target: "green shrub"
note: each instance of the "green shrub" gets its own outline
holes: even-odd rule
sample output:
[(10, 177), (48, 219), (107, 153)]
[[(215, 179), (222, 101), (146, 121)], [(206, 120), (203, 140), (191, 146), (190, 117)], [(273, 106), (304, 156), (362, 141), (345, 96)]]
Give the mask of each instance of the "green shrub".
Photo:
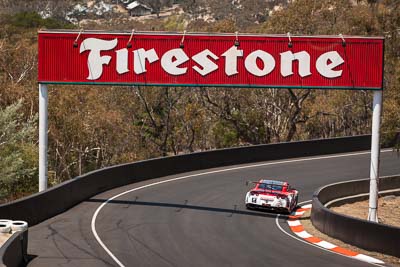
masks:
[(22, 105), (22, 100), (21, 100), (3, 109), (0, 109), (0, 197), (1, 201), (14, 199), (20, 196), (37, 191), (37, 184), (38, 170), (37, 166), (38, 158), (37, 159), (38, 151), (35, 140), (37, 131), (36, 126), (37, 116), (26, 119), (21, 111)]
[(52, 18), (47, 18), (43, 19), (38, 13), (34, 12), (23, 12), (10, 16), (6, 17), (6, 22), (7, 22), (11, 25), (18, 28), (40, 28), (42, 27), (50, 29), (63, 28), (71, 28), (75, 27), (72, 24)]

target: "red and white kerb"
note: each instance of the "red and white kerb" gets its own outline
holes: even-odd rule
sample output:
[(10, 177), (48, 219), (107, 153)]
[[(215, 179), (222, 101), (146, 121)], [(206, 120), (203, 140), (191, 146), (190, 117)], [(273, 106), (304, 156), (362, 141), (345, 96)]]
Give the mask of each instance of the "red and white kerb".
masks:
[(287, 222), (292, 232), (306, 241), (323, 248), (346, 256), (370, 263), (380, 264), (384, 264), (384, 262), (378, 259), (362, 254), (340, 247), (316, 237), (313, 236), (307, 232), (306, 232), (299, 219), (307, 211), (311, 209), (312, 205), (308, 204), (303, 206), (292, 213)]

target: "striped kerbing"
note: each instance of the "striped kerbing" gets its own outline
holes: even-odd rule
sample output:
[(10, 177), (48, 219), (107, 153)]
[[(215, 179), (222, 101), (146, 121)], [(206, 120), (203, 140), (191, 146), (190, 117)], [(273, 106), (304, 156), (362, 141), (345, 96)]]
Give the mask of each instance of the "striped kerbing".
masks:
[(362, 254), (340, 247), (328, 242), (324, 241), (319, 238), (313, 236), (306, 232), (299, 219), (306, 211), (311, 210), (312, 204), (308, 204), (302, 206), (294, 211), (289, 217), (287, 221), (288, 224), (293, 233), (305, 240), (313, 244), (321, 247), (328, 250), (350, 257), (363, 261), (370, 263), (379, 264), (384, 264), (384, 262), (378, 259)]

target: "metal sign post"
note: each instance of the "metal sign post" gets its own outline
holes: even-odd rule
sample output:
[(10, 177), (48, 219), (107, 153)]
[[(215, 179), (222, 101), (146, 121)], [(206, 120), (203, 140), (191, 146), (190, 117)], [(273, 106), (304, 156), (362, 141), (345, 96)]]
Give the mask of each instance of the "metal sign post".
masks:
[(375, 91), (373, 98), (373, 105), (372, 128), (371, 151), (370, 179), (370, 186), (369, 205), (369, 209), (368, 220), (371, 221), (378, 222), (377, 210), (378, 208), (378, 191), (379, 179), (380, 139), (380, 121), (382, 106), (382, 91)]
[(48, 165), (47, 161), (48, 139), (48, 89), (46, 84), (39, 83), (39, 192), (47, 189), (47, 173)]

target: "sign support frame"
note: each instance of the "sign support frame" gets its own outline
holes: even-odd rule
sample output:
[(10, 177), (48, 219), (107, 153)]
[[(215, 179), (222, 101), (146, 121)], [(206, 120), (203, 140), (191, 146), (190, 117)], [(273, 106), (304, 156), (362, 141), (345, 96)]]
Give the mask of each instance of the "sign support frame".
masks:
[(372, 125), (371, 148), (370, 179), (369, 206), (368, 221), (378, 222), (378, 217), (377, 212), (378, 208), (379, 176), (380, 154), (380, 125), (382, 106), (382, 101), (383, 91), (379, 90), (374, 92), (373, 97), (373, 106)]
[[(355, 85), (352, 75), (351, 86), (336, 84), (303, 84), (299, 85), (287, 84), (277, 84), (273, 81), (269, 84), (251, 83), (247, 81), (236, 84), (231, 84), (227, 82), (216, 80), (216, 84), (211, 83), (203, 84), (200, 82), (193, 84), (185, 82), (185, 80), (178, 84), (189, 87), (192, 86), (245, 87), (278, 88), (319, 88), (324, 87), (327, 89), (341, 89), (374, 90), (373, 99), (372, 131), (371, 142), (370, 182), (369, 209), (368, 220), (378, 222), (377, 210), (378, 206), (379, 167), (380, 155), (380, 130), (382, 107), (383, 83), (378, 85), (375, 83), (369, 86), (365, 86), (365, 81), (369, 81), (369, 76), (378, 72), (370, 71), (367, 77), (361, 77)], [(140, 84), (156, 86), (165, 85), (172, 85), (169, 80), (162, 81), (154, 80), (137, 80), (130, 82), (118, 79), (117, 81), (100, 80), (88, 82), (72, 76), (70, 80), (63, 77), (47, 78), (41, 74), (52, 72), (49, 68), (39, 69), (39, 184), (39, 191), (47, 190), (48, 184), (48, 89), (47, 84), (98, 84), (127, 85)], [(61, 30), (55, 31), (39, 31), (39, 62), (44, 66), (50, 66), (53, 64), (46, 63), (45, 58), (40, 56), (41, 52), (46, 51), (48, 53), (50, 45), (46, 41), (53, 34), (60, 35), (77, 34), (77, 37), (73, 36), (61, 40), (68, 42), (76, 48), (79, 42), (82, 43), (80, 39), (82, 31), (78, 32)], [(234, 40), (232, 34), (226, 34), (192, 33), (187, 35), (193, 37), (192, 43), (194, 44), (199, 41), (213, 37), (220, 37), (224, 39), (224, 42), (231, 43), (235, 40), (234, 45), (238, 42), (238, 35)], [(156, 33), (156, 34), (169, 39), (170, 46), (168, 51), (177, 50), (179, 40), (182, 45), (186, 32), (184, 32), (183, 38), (181, 33)], [(86, 31), (85, 35), (94, 37), (104, 34), (117, 40), (117, 35), (121, 35), (118, 40), (130, 42), (134, 33), (103, 33), (95, 31)], [(246, 34), (242, 34), (241, 44), (240, 49), (243, 49), (242, 44), (246, 44), (246, 40), (259, 40), (260, 36)], [(272, 35), (264, 37), (272, 38), (275, 41), (285, 46), (287, 37), (282, 35)], [(310, 38), (314, 41), (318, 41), (318, 39), (329, 39), (330, 41), (336, 38), (332, 36), (295, 36), (303, 39)], [(342, 47), (348, 51), (349, 47), (346, 42), (343, 36), (339, 35), (341, 39)], [(135, 36), (141, 37), (151, 35), (151, 32), (135, 32)], [(50, 58), (60, 60), (59, 55), (67, 54), (59, 51)], [(383, 80), (384, 51), (382, 54), (382, 68), (381, 79)], [(76, 62), (69, 57), (62, 59), (66, 62)], [(292, 45), (292, 41), (289, 34), (288, 44), (291, 51)], [(375, 40), (384, 39), (380, 37), (370, 37), (366, 39)], [(145, 38), (139, 38), (147, 50)], [(350, 40), (353, 40), (364, 37), (345, 37)], [(119, 46), (120, 51), (123, 55), (125, 47)], [(107, 60), (105, 55), (101, 60)], [(201, 53), (189, 57), (198, 56)], [(348, 52), (345, 56), (347, 60)], [(224, 55), (228, 50), (224, 51)]]
[[(382, 106), (382, 100), (383, 90), (378, 91), (374, 91), (373, 100), (372, 132), (371, 141), (371, 153), (370, 176), (369, 212), (368, 217), (368, 221), (378, 222), (378, 218), (377, 214), (378, 206), (379, 167), (380, 159), (380, 125)], [(47, 153), (48, 149), (48, 89), (47, 84), (39, 83), (39, 192), (46, 190), (48, 187), (48, 157)]]
[(48, 89), (47, 84), (39, 83), (39, 192), (46, 190), (48, 187), (48, 127)]

